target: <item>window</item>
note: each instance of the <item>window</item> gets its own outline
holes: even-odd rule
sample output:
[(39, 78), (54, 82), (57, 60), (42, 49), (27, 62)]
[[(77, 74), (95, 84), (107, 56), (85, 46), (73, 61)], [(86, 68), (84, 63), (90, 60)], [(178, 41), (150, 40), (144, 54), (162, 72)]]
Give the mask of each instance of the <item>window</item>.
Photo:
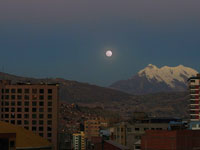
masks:
[(52, 128), (50, 127), (47, 128), (48, 131), (52, 131)]
[(52, 102), (48, 102), (48, 106), (52, 106)]
[(52, 108), (48, 108), (48, 112), (52, 112)]
[(29, 112), (29, 108), (24, 108), (25, 113), (26, 112)]
[(15, 89), (11, 89), (11, 93), (16, 93), (16, 90)]
[(9, 99), (9, 95), (6, 95), (5, 98), (7, 101)]
[(40, 89), (40, 94), (43, 94), (44, 93), (44, 89)]
[(32, 127), (32, 131), (36, 131), (38, 129), (36, 127)]
[(141, 136), (135, 136), (135, 139), (139, 139), (137, 140), (141, 139)]
[(6, 89), (6, 93), (9, 93), (9, 89)]
[(5, 108), (5, 112), (9, 112), (9, 108)]
[(39, 125), (43, 125), (43, 120), (39, 120)]
[(39, 127), (39, 131), (43, 131), (43, 127)]
[(37, 102), (32, 102), (32, 106), (37, 106)]
[(15, 112), (15, 108), (11, 108), (11, 112)]
[(39, 97), (40, 100), (43, 100), (44, 98), (43, 94), (42, 96), (41, 94)]
[(37, 89), (32, 89), (32, 93), (35, 94), (37, 94)]
[(25, 93), (29, 93), (29, 89), (25, 89)]
[(29, 121), (28, 120), (24, 120), (24, 125), (28, 125), (29, 123)]
[(5, 114), (5, 118), (9, 118), (9, 114)]
[(10, 141), (10, 146), (11, 148), (15, 147), (15, 141)]
[(52, 125), (52, 120), (48, 120), (47, 123), (48, 125)]
[(22, 112), (22, 108), (17, 108), (17, 112)]
[(43, 114), (39, 114), (39, 117), (40, 119), (45, 117), (44, 116)]
[(15, 124), (15, 120), (11, 120), (11, 124)]
[(39, 112), (44, 112), (44, 109), (43, 108), (39, 108)]
[(15, 113), (12, 113), (11, 116), (11, 118), (15, 118)]
[(2, 89), (2, 93), (4, 93), (4, 89)]
[(48, 94), (52, 94), (52, 89), (48, 89)]
[(52, 100), (52, 96), (50, 94), (48, 97), (48, 100)]
[(22, 118), (22, 115), (21, 114), (17, 114), (17, 118)]
[(21, 95), (17, 95), (17, 99), (20, 100), (22, 99), (22, 96)]
[(52, 118), (52, 114), (48, 114), (47, 118), (48, 116), (48, 119)]
[(11, 99), (14, 100), (15, 100), (15, 95), (11, 95)]
[(20, 125), (22, 124), (22, 121), (21, 120), (17, 120), (17, 124)]
[(13, 100), (11, 103), (11, 106), (15, 106), (15, 102)]
[(37, 115), (36, 114), (32, 114), (32, 118), (37, 118)]
[(36, 120), (32, 120), (32, 125), (36, 125), (37, 123), (37, 121)]
[(39, 133), (40, 136), (43, 137), (43, 133)]
[(17, 89), (18, 94), (19, 93), (22, 93), (22, 89)]
[(32, 108), (32, 112), (36, 112), (37, 110), (37, 108)]
[(24, 114), (24, 118), (28, 119), (29, 118), (29, 114)]
[(141, 146), (137, 145), (136, 144), (135, 149), (141, 149)]
[(53, 135), (50, 133), (48, 133), (47, 136), (50, 137)]
[(39, 102), (39, 106), (44, 106), (44, 102)]
[(17, 103), (18, 106), (21, 106), (22, 104), (19, 100)]
[(37, 100), (37, 95), (33, 95), (32, 98), (32, 100)]
[(139, 128), (135, 128), (135, 131), (139, 131), (141, 129)]
[(24, 98), (25, 100), (29, 100), (29, 96), (27, 95), (25, 95)]
[(25, 106), (29, 106), (29, 102), (25, 101), (24, 104)]
[(5, 103), (5, 106), (9, 106), (9, 102), (7, 100)]

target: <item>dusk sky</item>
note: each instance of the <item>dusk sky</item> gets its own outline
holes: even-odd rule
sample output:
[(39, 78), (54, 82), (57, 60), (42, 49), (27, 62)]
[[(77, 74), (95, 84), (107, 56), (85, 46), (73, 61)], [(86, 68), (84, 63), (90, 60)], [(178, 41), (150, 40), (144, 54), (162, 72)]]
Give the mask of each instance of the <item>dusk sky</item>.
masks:
[[(59, 77), (71, 80), (75, 80), (103, 86), (107, 86), (118, 80), (129, 78), (149, 64), (153, 64), (159, 67), (166, 65), (171, 66), (184, 65), (200, 71), (200, 8), (200, 0), (103, 0), (14, 0), (0, 0), (0, 71), (22, 76), (42, 78), (45, 77)], [(107, 49), (112, 49), (114, 55), (110, 58), (106, 58), (105, 53)]]

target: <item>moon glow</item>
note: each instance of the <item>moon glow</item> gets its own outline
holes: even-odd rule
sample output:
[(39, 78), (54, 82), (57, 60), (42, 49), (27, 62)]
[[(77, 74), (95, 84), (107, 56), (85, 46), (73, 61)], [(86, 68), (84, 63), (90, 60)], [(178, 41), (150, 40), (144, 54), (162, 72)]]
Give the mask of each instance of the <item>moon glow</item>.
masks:
[(106, 52), (106, 56), (109, 57), (111, 57), (113, 54), (111, 50), (107, 50)]

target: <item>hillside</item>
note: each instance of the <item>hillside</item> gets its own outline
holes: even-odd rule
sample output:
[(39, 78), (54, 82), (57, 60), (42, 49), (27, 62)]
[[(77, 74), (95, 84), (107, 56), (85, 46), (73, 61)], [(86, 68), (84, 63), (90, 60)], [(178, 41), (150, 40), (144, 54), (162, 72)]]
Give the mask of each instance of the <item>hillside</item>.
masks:
[(13, 81), (13, 82), (17, 82), (22, 81), (20, 82), (30, 81), (36, 83), (42, 82), (55, 83), (60, 83), (60, 100), (65, 101), (69, 103), (76, 103), (82, 106), (93, 107), (93, 108), (97, 107), (101, 107), (102, 109), (116, 112), (125, 118), (129, 118), (134, 111), (144, 111), (154, 116), (167, 117), (188, 117), (187, 112), (188, 101), (189, 97), (187, 92), (178, 92), (162, 93), (143, 95), (133, 95), (122, 92), (112, 89), (101, 87), (95, 85), (91, 85), (86, 83), (82, 83), (75, 81), (71, 81), (58, 78), (56, 79), (39, 79), (22, 77), (1, 73), (0, 74), (0, 79), (9, 79)]

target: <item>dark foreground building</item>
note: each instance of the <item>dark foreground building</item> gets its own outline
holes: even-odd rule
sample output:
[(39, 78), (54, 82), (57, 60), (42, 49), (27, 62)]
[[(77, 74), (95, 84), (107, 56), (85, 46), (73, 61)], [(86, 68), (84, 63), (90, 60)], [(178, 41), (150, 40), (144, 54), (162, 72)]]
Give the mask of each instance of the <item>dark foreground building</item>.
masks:
[(8, 80), (1, 80), (0, 83), (0, 120), (16, 125), (18, 125), (37, 134), (53, 143), (55, 149), (57, 149), (58, 129), (58, 109), (59, 105), (58, 96), (58, 84), (48, 84), (42, 83), (38, 84), (26, 83), (19, 83), (13, 84)]
[(37, 135), (32, 132), (27, 130), (22, 127), (14, 125), (4, 122), (0, 121), (0, 150), (52, 150), (52, 144), (47, 140)]
[(167, 131), (169, 130), (155, 131), (150, 130), (145, 132), (147, 133), (143, 136), (142, 135), (141, 148), (143, 150), (200, 150), (200, 131), (188, 130), (181, 130)]

